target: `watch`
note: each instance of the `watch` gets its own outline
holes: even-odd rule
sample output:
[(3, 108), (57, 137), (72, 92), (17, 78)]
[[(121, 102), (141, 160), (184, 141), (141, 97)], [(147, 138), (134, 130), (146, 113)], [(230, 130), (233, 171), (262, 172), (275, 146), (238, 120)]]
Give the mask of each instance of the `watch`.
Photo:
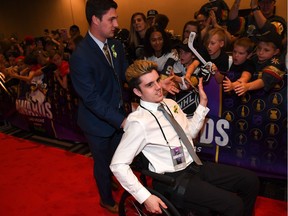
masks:
[(253, 12), (261, 9), (260, 8), (258, 5), (257, 7), (256, 7), (250, 10)]

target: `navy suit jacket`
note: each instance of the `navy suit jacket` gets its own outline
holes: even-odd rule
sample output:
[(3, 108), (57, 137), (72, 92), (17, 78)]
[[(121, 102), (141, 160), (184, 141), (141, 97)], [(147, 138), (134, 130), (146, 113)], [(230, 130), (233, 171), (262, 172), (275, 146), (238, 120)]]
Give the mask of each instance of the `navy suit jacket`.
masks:
[[(120, 129), (121, 124), (125, 117), (124, 113), (119, 108), (119, 104), (121, 99), (122, 87), (125, 80), (125, 73), (128, 66), (122, 44), (118, 40), (108, 39), (108, 45), (110, 49), (114, 68), (109, 64), (103, 52), (89, 34), (87, 33), (83, 40), (82, 40), (73, 53), (69, 62), (70, 66), (70, 74), (73, 85), (79, 97), (78, 118), (78, 124), (84, 132), (92, 135), (104, 137), (109, 137), (118, 129)], [(115, 71), (118, 76), (120, 84), (115, 76)]]

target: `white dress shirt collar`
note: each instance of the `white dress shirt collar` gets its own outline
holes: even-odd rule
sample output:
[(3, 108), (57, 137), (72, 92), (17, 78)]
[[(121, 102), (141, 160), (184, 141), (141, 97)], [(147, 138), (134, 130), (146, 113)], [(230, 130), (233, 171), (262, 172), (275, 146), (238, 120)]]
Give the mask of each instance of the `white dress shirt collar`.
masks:
[(147, 101), (140, 100), (140, 105), (149, 110), (154, 112), (157, 111), (158, 107), (160, 104), (160, 103), (147, 102)]
[(107, 38), (105, 42), (106, 43), (104, 43), (96, 38), (95, 35), (94, 37), (90, 31), (88, 31), (89, 34), (93, 40), (94, 40), (101, 50), (103, 50), (104, 44), (107, 43), (108, 44)]

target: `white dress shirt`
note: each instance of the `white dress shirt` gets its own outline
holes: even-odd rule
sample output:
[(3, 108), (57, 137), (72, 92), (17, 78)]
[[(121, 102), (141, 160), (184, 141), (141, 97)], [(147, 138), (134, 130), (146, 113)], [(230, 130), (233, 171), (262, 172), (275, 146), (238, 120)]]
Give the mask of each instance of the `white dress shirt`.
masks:
[[(138, 180), (131, 169), (130, 166), (135, 156), (139, 154), (142, 150), (143, 153), (149, 161), (149, 170), (157, 173), (174, 172), (176, 171), (172, 160), (169, 146), (173, 148), (182, 145), (186, 162), (186, 167), (193, 162), (193, 160), (186, 148), (184, 144), (180, 142), (179, 137), (173, 127), (165, 117), (162, 112), (157, 110), (159, 103), (153, 103), (140, 100), (140, 106), (128, 116), (124, 129), (124, 133), (120, 143), (113, 157), (110, 167), (115, 176), (123, 187), (131, 194), (132, 194), (139, 203), (143, 203), (151, 194), (149, 192)], [(181, 125), (193, 146), (192, 138), (195, 138), (198, 134), (203, 125), (205, 117), (210, 110), (206, 107), (199, 105), (192, 118), (187, 119), (186, 115), (174, 100), (164, 98), (163, 102), (168, 106), (177, 122)], [(148, 110), (152, 112), (158, 120), (169, 143), (167, 144), (156, 120)], [(146, 109), (142, 108), (141, 106), (145, 107)]]

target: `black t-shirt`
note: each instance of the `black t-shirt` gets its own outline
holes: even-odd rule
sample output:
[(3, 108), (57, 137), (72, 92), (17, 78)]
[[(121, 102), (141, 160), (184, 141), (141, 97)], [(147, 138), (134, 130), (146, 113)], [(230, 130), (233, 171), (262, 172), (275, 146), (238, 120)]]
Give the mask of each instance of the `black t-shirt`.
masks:
[(243, 63), (239, 65), (232, 64), (228, 72), (228, 74), (233, 74), (232, 73), (234, 74), (230, 76), (228, 75), (229, 79), (233, 82), (237, 80), (241, 77), (243, 71), (249, 72), (251, 75), (252, 76), (255, 70), (255, 67), (252, 61), (248, 59)]
[(226, 52), (222, 51), (221, 52), (219, 56), (215, 59), (211, 59), (211, 58), (206, 48), (201, 51), (202, 58), (203, 57), (207, 62), (210, 61), (215, 64), (220, 72), (224, 74), (226, 73), (229, 67), (229, 56)]

